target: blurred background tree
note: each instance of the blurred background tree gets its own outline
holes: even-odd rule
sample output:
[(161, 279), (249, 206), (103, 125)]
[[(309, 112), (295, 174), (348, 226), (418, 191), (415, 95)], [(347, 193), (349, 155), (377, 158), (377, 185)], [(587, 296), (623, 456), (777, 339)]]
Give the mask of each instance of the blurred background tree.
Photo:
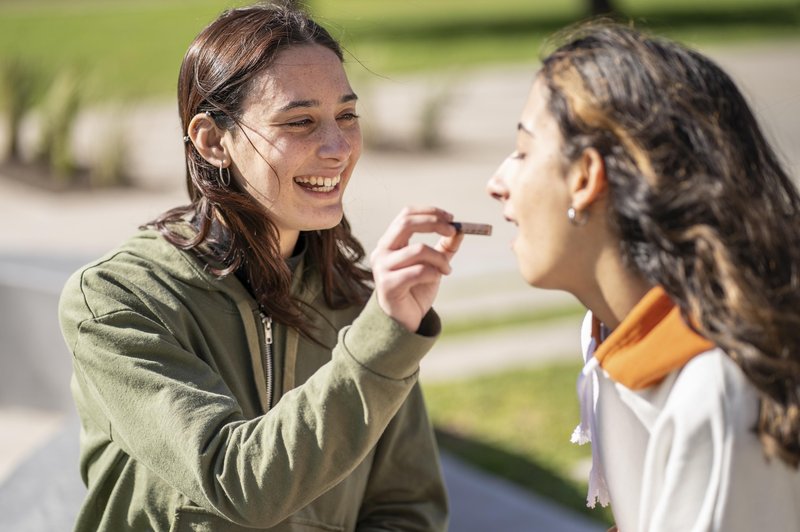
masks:
[(607, 14), (614, 13), (615, 11), (612, 0), (589, 0), (590, 8), (589, 13), (594, 16)]
[(33, 106), (37, 96), (37, 89), (39, 85), (39, 76), (32, 64), (16, 56), (0, 58), (0, 115), (5, 125), (6, 140), (4, 149), (0, 151), (0, 156), (7, 162), (15, 164), (21, 162), (21, 125), (23, 119)]
[(77, 164), (71, 148), (74, 130), (74, 125), (82, 106), (85, 101), (81, 75), (73, 69), (64, 69), (50, 85), (42, 106), (41, 121), (39, 144), (36, 151), (36, 160), (46, 165), (50, 168), (53, 179), (57, 184), (64, 185), (68, 184), (77, 168)]

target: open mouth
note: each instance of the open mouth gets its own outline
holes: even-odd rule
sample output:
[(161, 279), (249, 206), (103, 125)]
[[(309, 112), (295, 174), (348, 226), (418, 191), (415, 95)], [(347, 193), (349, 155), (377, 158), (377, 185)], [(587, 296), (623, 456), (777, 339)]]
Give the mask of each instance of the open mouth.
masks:
[(296, 184), (305, 189), (313, 192), (324, 193), (333, 191), (341, 181), (341, 175), (333, 177), (310, 176), (306, 177), (297, 177), (293, 180)]

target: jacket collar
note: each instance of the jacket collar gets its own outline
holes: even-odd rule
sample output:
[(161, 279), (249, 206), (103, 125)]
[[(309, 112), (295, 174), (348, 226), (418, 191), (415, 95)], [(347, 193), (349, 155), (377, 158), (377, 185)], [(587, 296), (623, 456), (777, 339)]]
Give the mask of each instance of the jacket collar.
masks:
[[(165, 240), (156, 229), (147, 228), (137, 232), (123, 247), (122, 251), (138, 256), (142, 256), (167, 272), (173, 277), (181, 280), (193, 286), (197, 286), (213, 292), (224, 292), (234, 300), (247, 299), (256, 308), (255, 301), (250, 293), (236, 275), (229, 275), (224, 278), (219, 278), (211, 273), (208, 262), (213, 260), (213, 254), (209, 253), (207, 248), (201, 251), (202, 259), (194, 252), (179, 249)], [(291, 290), (292, 294), (303, 302), (311, 302), (322, 292), (322, 281), (311, 262), (309, 254), (304, 251), (294, 265)], [(192, 225), (188, 222), (179, 223), (173, 229), (186, 237), (192, 236)], [(211, 263), (221, 267), (221, 263)]]
[(691, 329), (683, 320), (680, 311), (661, 287), (656, 287), (650, 290), (605, 340), (598, 335), (602, 327), (598, 319), (593, 316), (592, 331), (597, 347), (594, 356), (613, 380), (635, 390), (646, 388), (659, 383), (671, 372), (684, 366), (691, 358), (712, 348), (714, 344)]

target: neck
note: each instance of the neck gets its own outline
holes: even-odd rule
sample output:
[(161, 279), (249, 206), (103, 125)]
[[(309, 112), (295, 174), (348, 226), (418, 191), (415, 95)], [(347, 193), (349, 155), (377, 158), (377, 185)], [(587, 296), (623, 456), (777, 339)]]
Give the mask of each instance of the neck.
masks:
[(600, 256), (590, 283), (582, 293), (574, 295), (603, 323), (613, 331), (632, 309), (652, 287), (644, 278), (626, 268), (618, 251), (614, 250), (608, 250)]
[(300, 232), (297, 230), (287, 230), (279, 229), (279, 245), (281, 257), (286, 260), (291, 257), (298, 241)]

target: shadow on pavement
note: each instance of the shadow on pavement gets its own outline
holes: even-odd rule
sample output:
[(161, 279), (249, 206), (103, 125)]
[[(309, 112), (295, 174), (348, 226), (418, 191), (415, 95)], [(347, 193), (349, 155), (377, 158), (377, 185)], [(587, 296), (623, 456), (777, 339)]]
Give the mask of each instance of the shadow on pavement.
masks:
[[(513, 483), (522, 489), (537, 486), (539, 492), (553, 503), (574, 508), (585, 500), (586, 492), (567, 482), (549, 469), (527, 458), (472, 439), (466, 438), (437, 427), (436, 435), (440, 448), (454, 456), (482, 470), (488, 471), (487, 475), (499, 476)], [(606, 526), (613, 524), (611, 513), (598, 509), (581, 508), (584, 517), (597, 523), (602, 519), (606, 519)]]

